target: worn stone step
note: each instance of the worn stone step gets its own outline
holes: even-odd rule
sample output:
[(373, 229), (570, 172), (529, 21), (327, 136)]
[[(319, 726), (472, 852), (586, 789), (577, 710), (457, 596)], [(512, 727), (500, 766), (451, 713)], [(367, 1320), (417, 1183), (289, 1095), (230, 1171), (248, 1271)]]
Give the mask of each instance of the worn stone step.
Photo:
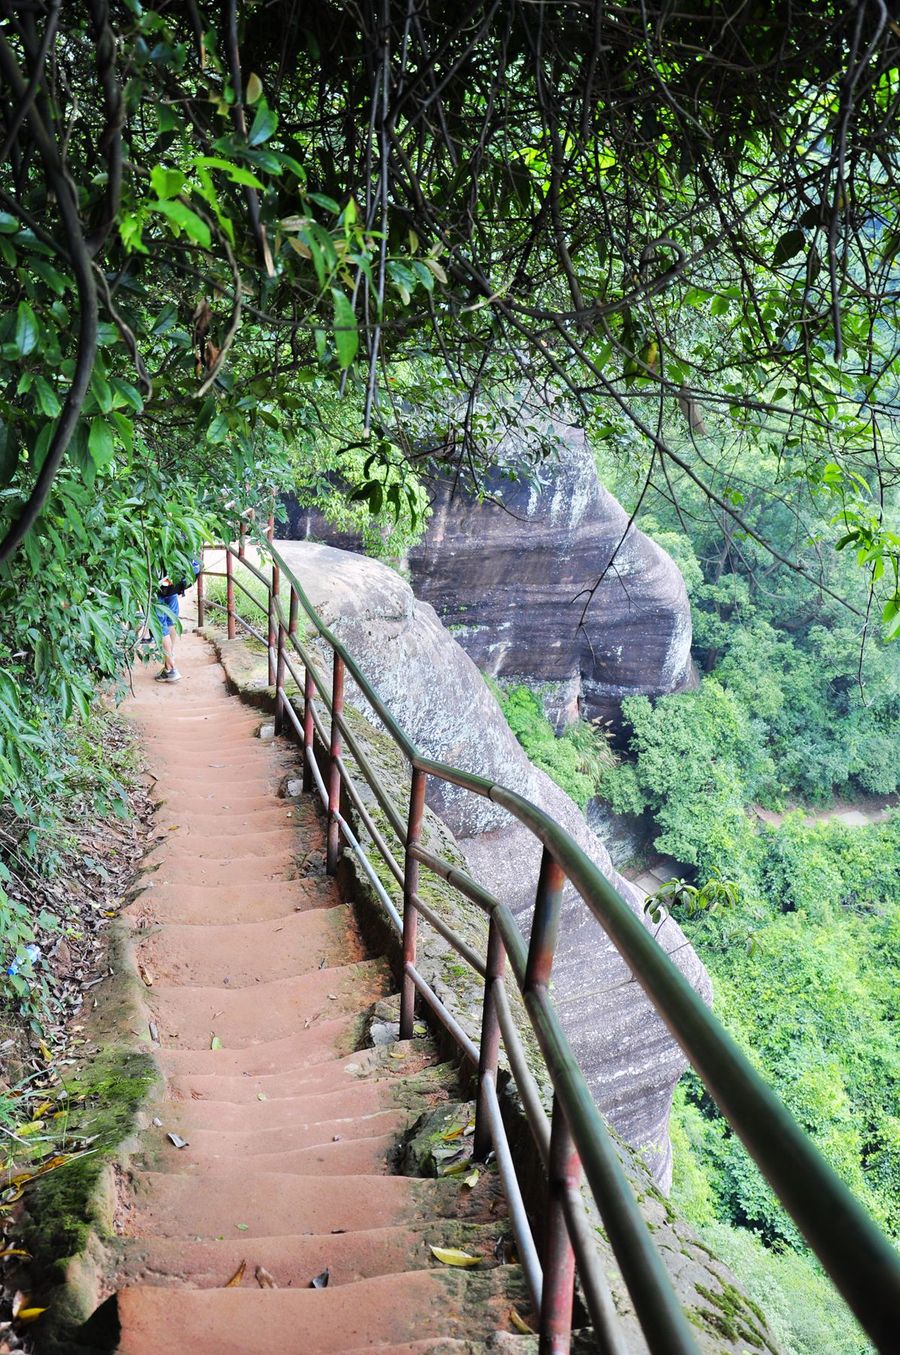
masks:
[(246, 888), (273, 882), (281, 882), (298, 878), (298, 868), (295, 860), (289, 856), (280, 861), (264, 856), (223, 863), (207, 859), (181, 858), (177, 861), (161, 860), (154, 870), (153, 880), (156, 885), (201, 886), (217, 889)]
[(307, 852), (301, 835), (295, 826), (289, 825), (238, 834), (199, 835), (189, 841), (175, 832), (153, 840), (148, 860), (150, 864), (171, 869), (183, 860), (190, 862), (209, 861), (230, 862), (250, 858), (263, 861), (271, 858), (293, 860), (296, 855), (304, 856)]
[(262, 1099), (276, 1101), (280, 1098), (339, 1091), (360, 1083), (404, 1078), (421, 1073), (435, 1061), (435, 1047), (429, 1039), (417, 1039), (355, 1052), (344, 1057), (294, 1070), (282, 1069), (274, 1073), (256, 1074), (241, 1073), (229, 1074), (224, 1071), (169, 1073), (169, 1086), (176, 1097), (182, 1099), (195, 1097), (241, 1102)]
[[(335, 1128), (335, 1122), (330, 1121), (320, 1126), (323, 1141), (313, 1145), (269, 1153), (248, 1153), (241, 1159), (248, 1172), (284, 1173), (314, 1178), (322, 1174), (329, 1176), (364, 1176), (388, 1174), (400, 1136), (395, 1132), (373, 1137), (344, 1138)], [(158, 1143), (151, 1145), (139, 1168), (144, 1171), (170, 1172), (187, 1175), (194, 1171), (201, 1176), (206, 1170), (226, 1167), (235, 1160), (229, 1146), (219, 1152), (206, 1143), (198, 1144), (192, 1137), (187, 1147), (176, 1150), (161, 1130)]]
[(281, 919), (297, 911), (334, 907), (340, 902), (336, 885), (330, 877), (311, 876), (287, 880), (264, 880), (226, 886), (195, 884), (157, 883), (153, 875), (143, 880), (144, 888), (126, 912), (137, 920), (142, 916), (162, 922), (189, 922), (194, 925), (218, 926), (244, 922), (252, 918), (261, 922)]
[(381, 960), (368, 961), (252, 985), (242, 989), (156, 985), (147, 990), (149, 1002), (156, 1014), (161, 1045), (198, 1050), (209, 1045), (214, 1035), (220, 1039), (223, 1046), (242, 1046), (257, 1040), (262, 1033), (273, 1039), (294, 1033), (298, 1036), (318, 1019), (327, 1019), (361, 1010), (389, 992), (391, 985), (387, 964)]
[(333, 967), (364, 958), (348, 906), (340, 903), (333, 908), (296, 912), (277, 921), (258, 921), (218, 925), (169, 924), (149, 936), (136, 939), (135, 948), (139, 959), (157, 982), (180, 985), (209, 986), (220, 984), (234, 988)]
[(238, 1161), (223, 1167), (208, 1166), (201, 1174), (136, 1172), (133, 1179), (135, 1204), (128, 1228), (164, 1237), (211, 1238), (233, 1235), (237, 1229), (247, 1239), (293, 1232), (330, 1233), (390, 1227), (453, 1215), (467, 1189), (454, 1180), (417, 1179), (386, 1175), (306, 1177), (282, 1172), (261, 1172)]
[(424, 1102), (417, 1085), (384, 1080), (380, 1082), (364, 1082), (326, 1092), (314, 1092), (262, 1101), (257, 1099), (234, 1101), (213, 1097), (188, 1097), (171, 1103), (171, 1115), (185, 1138), (195, 1129), (212, 1129), (220, 1131), (260, 1131), (265, 1129), (327, 1123), (332, 1119), (371, 1115), (381, 1110), (409, 1108)]
[(192, 842), (198, 839), (281, 829), (300, 827), (300, 820), (296, 810), (288, 801), (272, 799), (261, 808), (245, 810), (239, 802), (212, 812), (198, 812), (195, 807), (186, 807), (176, 814), (167, 814), (164, 808), (157, 816), (157, 823), (173, 840), (187, 839)]
[(329, 1269), (329, 1287), (351, 1284), (366, 1278), (430, 1268), (434, 1263), (429, 1246), (458, 1247), (485, 1258), (485, 1264), (491, 1266), (500, 1229), (492, 1225), (459, 1223), (453, 1220), (440, 1220), (419, 1225), (323, 1234), (297, 1234), (248, 1240), (238, 1235), (208, 1242), (161, 1238), (129, 1239), (125, 1272), (129, 1283), (148, 1282), (202, 1288), (223, 1288), (244, 1260), (248, 1263), (244, 1285), (255, 1285), (255, 1267), (262, 1266), (270, 1273), (279, 1288), (308, 1286), (313, 1277)]
[(159, 1351), (178, 1348), (193, 1355), (270, 1355), (276, 1351), (296, 1351), (306, 1355), (333, 1355), (357, 1348), (372, 1350), (435, 1338), (478, 1338), (500, 1328), (510, 1329), (508, 1289), (515, 1283), (502, 1267), (483, 1275), (431, 1270), (361, 1279), (352, 1287), (264, 1290), (257, 1288), (186, 1290), (136, 1287), (119, 1292), (117, 1305), (121, 1327), (119, 1355), (159, 1355)]
[(382, 1135), (401, 1136), (415, 1121), (421, 1112), (416, 1109), (399, 1108), (380, 1111), (366, 1115), (355, 1114), (345, 1118), (330, 1116), (327, 1120), (230, 1129), (217, 1126), (210, 1128), (187, 1123), (178, 1113), (178, 1107), (171, 1105), (164, 1111), (163, 1127), (158, 1132), (161, 1138), (168, 1129), (180, 1132), (197, 1154), (202, 1154), (211, 1160), (216, 1155), (230, 1155), (233, 1159), (248, 1162), (256, 1155), (273, 1158), (279, 1154), (300, 1151), (331, 1142), (336, 1134), (346, 1141)]
[(320, 1019), (307, 1029), (294, 1030), (277, 1039), (265, 1038), (266, 1032), (260, 1028), (256, 1032), (257, 1038), (240, 1047), (224, 1047), (213, 1050), (207, 1046), (197, 1049), (158, 1048), (155, 1052), (157, 1060), (164, 1071), (171, 1076), (205, 1075), (220, 1073), (229, 1076), (260, 1076), (314, 1067), (330, 1061), (343, 1059), (357, 1049), (364, 1036), (365, 1014), (361, 1012), (328, 1019)]

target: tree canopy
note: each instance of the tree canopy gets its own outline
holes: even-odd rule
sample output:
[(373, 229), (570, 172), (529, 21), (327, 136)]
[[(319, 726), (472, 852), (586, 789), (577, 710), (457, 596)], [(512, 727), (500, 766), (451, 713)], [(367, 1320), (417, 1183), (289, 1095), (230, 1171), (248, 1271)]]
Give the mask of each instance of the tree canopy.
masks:
[[(580, 422), (678, 504), (678, 485), (693, 481), (732, 528), (836, 593), (823, 559), (837, 546), (857, 553), (871, 592), (844, 598), (862, 631), (879, 613), (889, 629), (899, 626), (898, 541), (886, 521), (896, 483), (897, 293), (900, 235), (896, 212), (900, 29), (883, 4), (581, 3), (277, 0), (271, 3), (0, 2), (0, 274), (8, 304), (0, 326), (0, 589), (7, 618), (2, 645), (4, 721), (22, 736), (3, 742), (4, 777), (16, 781), (49, 701), (65, 712), (86, 700), (93, 680), (120, 667), (129, 625), (152, 593), (158, 563), (290, 483), (339, 484), (360, 509), (411, 530), (421, 523), (431, 473), (465, 474), (474, 485), (504, 429), (518, 430), (522, 467), (553, 452), (546, 412)], [(743, 507), (753, 489), (779, 501), (796, 528), (792, 543), (769, 536)]]

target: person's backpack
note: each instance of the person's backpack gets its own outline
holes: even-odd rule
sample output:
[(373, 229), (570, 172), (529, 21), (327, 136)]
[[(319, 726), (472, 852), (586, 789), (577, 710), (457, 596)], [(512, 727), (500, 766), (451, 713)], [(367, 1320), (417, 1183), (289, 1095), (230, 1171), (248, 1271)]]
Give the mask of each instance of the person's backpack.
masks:
[[(165, 574), (160, 583), (158, 594), (159, 599), (164, 602), (175, 596), (183, 596), (192, 583), (194, 579), (188, 580), (182, 577), (174, 580)], [(192, 564), (195, 579), (200, 571), (200, 563), (193, 559)]]

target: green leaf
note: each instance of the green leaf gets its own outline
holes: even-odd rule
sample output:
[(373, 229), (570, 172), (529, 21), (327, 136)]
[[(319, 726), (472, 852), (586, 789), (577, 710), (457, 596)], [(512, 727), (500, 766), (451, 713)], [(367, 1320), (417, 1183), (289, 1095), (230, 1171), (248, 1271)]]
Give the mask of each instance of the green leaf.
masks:
[(158, 164), (152, 169), (150, 177), (151, 187), (160, 199), (165, 200), (176, 198), (187, 186), (186, 176), (179, 170), (166, 168)]
[(34, 381), (34, 389), (38, 405), (43, 414), (52, 419), (58, 417), (62, 408), (61, 403), (56, 393), (45, 378), (40, 375), (36, 375)]
[(334, 323), (336, 348), (340, 367), (345, 370), (353, 361), (358, 350), (359, 343), (356, 318), (352, 305), (344, 292), (337, 288), (332, 288), (334, 308)]
[(190, 208), (179, 201), (161, 201), (152, 205), (151, 209), (167, 217), (172, 223), (185, 232), (191, 240), (205, 248), (209, 249), (211, 242), (211, 234), (209, 226)]
[(95, 418), (91, 420), (88, 441), (88, 451), (95, 466), (100, 469), (112, 459), (115, 446), (113, 432), (108, 422), (102, 418)]
[(113, 408), (113, 393), (109, 382), (95, 370), (91, 378), (90, 387), (101, 413), (107, 413)]
[(773, 262), (776, 266), (786, 262), (802, 251), (805, 244), (805, 234), (800, 228), (790, 230), (780, 237), (773, 252)]
[(198, 168), (214, 168), (219, 169), (228, 176), (231, 181), (237, 184), (263, 189), (264, 185), (254, 174), (240, 166), (219, 157), (199, 156), (194, 162)]
[(248, 136), (248, 144), (252, 147), (256, 147), (269, 139), (277, 128), (279, 115), (269, 108), (265, 99), (261, 99)]
[(24, 357), (31, 353), (36, 347), (39, 341), (40, 331), (37, 319), (30, 305), (24, 301), (20, 301), (18, 306), (15, 333), (15, 341), (20, 356)]
[(251, 73), (247, 83), (245, 95), (245, 104), (250, 105), (255, 104), (261, 97), (263, 90), (262, 82), (256, 73)]

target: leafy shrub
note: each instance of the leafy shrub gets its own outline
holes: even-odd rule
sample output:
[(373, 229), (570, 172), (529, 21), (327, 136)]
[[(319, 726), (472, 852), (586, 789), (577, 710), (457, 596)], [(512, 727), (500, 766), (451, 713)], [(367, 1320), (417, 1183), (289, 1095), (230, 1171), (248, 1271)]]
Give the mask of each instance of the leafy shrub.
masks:
[(593, 725), (583, 721), (576, 722), (559, 737), (545, 714), (539, 696), (523, 684), (505, 689), (495, 682), (488, 680), (509, 725), (532, 762), (543, 770), (582, 808), (597, 794), (605, 776), (615, 764), (615, 758), (603, 733)]

